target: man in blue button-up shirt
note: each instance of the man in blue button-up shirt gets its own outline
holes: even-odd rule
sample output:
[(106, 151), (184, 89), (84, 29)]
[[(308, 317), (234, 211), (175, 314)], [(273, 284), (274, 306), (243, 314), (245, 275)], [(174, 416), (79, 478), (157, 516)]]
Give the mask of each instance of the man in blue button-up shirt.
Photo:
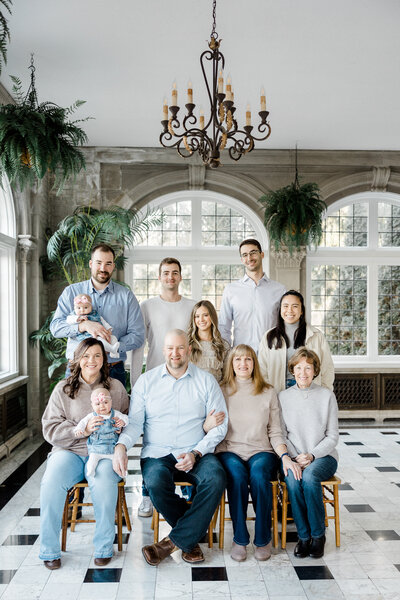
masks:
[(76, 337), (80, 332), (88, 332), (91, 336), (103, 338), (110, 342), (110, 331), (105, 329), (100, 322), (86, 320), (76, 324), (69, 325), (66, 321), (67, 316), (73, 311), (75, 297), (80, 294), (88, 294), (91, 298), (93, 307), (112, 327), (112, 332), (119, 341), (119, 358), (108, 358), (110, 370), (110, 376), (120, 380), (125, 386), (126, 376), (124, 365), (127, 351), (140, 347), (144, 341), (144, 323), (137, 299), (129, 289), (110, 279), (115, 268), (115, 252), (110, 246), (103, 244), (93, 248), (89, 264), (91, 271), (91, 279), (68, 286), (59, 298), (57, 308), (50, 326), (51, 333), (58, 338), (68, 337), (66, 357), (72, 359), (75, 350), (79, 343)]
[[(228, 413), (220, 387), (212, 375), (189, 362), (190, 348), (186, 334), (181, 330), (173, 330), (167, 334), (164, 344), (165, 363), (141, 375), (133, 388), (129, 416), (129, 424), (120, 436), (114, 455), (114, 469), (122, 478), (125, 474), (127, 465), (127, 450), (134, 445), (142, 432), (144, 432), (141, 465), (144, 482), (154, 505), (172, 527), (170, 535), (156, 544), (145, 546), (142, 551), (147, 562), (154, 566), (176, 549), (181, 548), (184, 561), (192, 563), (204, 560), (198, 541), (204, 536), (225, 488), (225, 472), (213, 453), (216, 446), (225, 437), (227, 430), (227, 416), (222, 424), (205, 433), (203, 427), (207, 414), (212, 410)], [(175, 493), (175, 481), (188, 481), (196, 486), (191, 505)]]

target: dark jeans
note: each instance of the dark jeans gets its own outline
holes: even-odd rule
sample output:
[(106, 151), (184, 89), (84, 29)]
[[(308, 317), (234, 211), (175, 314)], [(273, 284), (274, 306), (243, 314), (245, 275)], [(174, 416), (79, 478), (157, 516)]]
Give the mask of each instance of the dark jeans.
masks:
[[(224, 470), (219, 462), (213, 454), (206, 454), (196, 463), (191, 471), (187, 473), (177, 470), (175, 466), (177, 462), (173, 454), (159, 458), (145, 458), (141, 460), (141, 466), (144, 483), (148, 490), (151, 499), (158, 512), (162, 514), (172, 529), (169, 536), (176, 546), (186, 552), (190, 552), (205, 534), (226, 486), (226, 478)], [(174, 481), (187, 481), (195, 485), (196, 489), (191, 506), (184, 499), (176, 494)]]
[(265, 452), (256, 453), (246, 461), (233, 452), (222, 452), (217, 454), (227, 474), (227, 488), (230, 514), (232, 519), (234, 535), (233, 539), (236, 544), (245, 546), (249, 544), (250, 539), (246, 523), (246, 519), (249, 496), (249, 487), (256, 517), (254, 546), (266, 546), (271, 540), (272, 487), (270, 481), (276, 479), (279, 461), (275, 453)]
[(337, 467), (337, 460), (331, 456), (325, 456), (314, 461), (303, 470), (301, 481), (295, 480), (291, 471), (285, 479), (292, 508), (293, 517), (296, 525), (299, 539), (304, 541), (309, 539), (322, 537), (325, 533), (325, 514), (321, 482), (331, 477), (335, 474)]
[[(120, 361), (115, 363), (109, 363), (109, 376), (118, 380), (122, 383), (125, 388), (126, 386), (126, 373), (123, 361)], [(69, 364), (68, 363), (66, 370), (65, 375), (66, 379), (71, 374), (71, 370)]]

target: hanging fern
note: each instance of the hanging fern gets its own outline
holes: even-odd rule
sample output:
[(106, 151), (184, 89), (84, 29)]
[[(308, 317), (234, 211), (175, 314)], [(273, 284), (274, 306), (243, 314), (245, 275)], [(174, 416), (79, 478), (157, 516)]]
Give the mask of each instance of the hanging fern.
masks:
[[(10, 40), (10, 34), (7, 20), (2, 12), (0, 12), (0, 67), (0, 75), (2, 71), (2, 63), (7, 63), (7, 44)], [(12, 0), (0, 0), (0, 4), (2, 4), (11, 15)]]
[(82, 120), (68, 121), (69, 118), (85, 101), (78, 101), (68, 108), (62, 108), (50, 102), (36, 103), (36, 92), (33, 86), (24, 98), (21, 82), (18, 78), (12, 76), (14, 97), (17, 103), (0, 106), (0, 177), (6, 174), (11, 184), (17, 184), (21, 190), (27, 185), (33, 185), (37, 179), (41, 180), (48, 171), (55, 175), (55, 185), (58, 194), (62, 191), (65, 181), (71, 177), (75, 177), (85, 166), (84, 154), (76, 147), (87, 143), (88, 139), (83, 129), (77, 125)]
[(265, 207), (264, 224), (269, 234), (270, 239), (277, 251), (282, 246), (287, 246), (291, 255), (295, 248), (320, 244), (322, 234), (322, 216), (326, 208), (326, 204), (321, 198), (319, 188), (316, 183), (307, 183), (300, 186), (296, 179), (294, 183), (269, 193), (261, 197), (258, 201)]

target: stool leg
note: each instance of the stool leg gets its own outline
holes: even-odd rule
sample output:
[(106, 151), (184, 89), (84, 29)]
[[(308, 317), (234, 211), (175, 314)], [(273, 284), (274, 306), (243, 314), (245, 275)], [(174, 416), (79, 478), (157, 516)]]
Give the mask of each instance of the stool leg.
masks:
[(79, 487), (75, 487), (74, 486), (73, 491), (72, 509), (71, 522), (71, 532), (75, 532), (75, 526), (77, 518), (78, 507), (79, 499), (80, 488)]
[(128, 507), (127, 505), (125, 491), (123, 487), (122, 490), (122, 504), (123, 512), (127, 529), (129, 530), (127, 531), (132, 531), (132, 527), (130, 519)]
[(287, 514), (288, 498), (288, 494), (286, 484), (283, 488), (282, 497), (282, 524), (281, 545), (282, 549), (286, 549), (286, 542), (287, 520)]
[(273, 533), (273, 546), (276, 547), (278, 546), (278, 513), (277, 508), (278, 504), (277, 493), (277, 483), (273, 481), (272, 488), (272, 511)]
[(159, 515), (158, 511), (154, 508), (153, 511), (153, 519), (154, 539), (154, 543), (157, 543), (159, 540)]
[(225, 490), (221, 498), (219, 516), (220, 521), (219, 522), (219, 548), (222, 549), (224, 548), (224, 537), (225, 515)]
[(220, 506), (218, 506), (214, 513), (214, 514), (208, 528), (208, 546), (209, 548), (213, 548), (213, 540), (214, 526), (218, 515), (219, 507)]
[(69, 498), (69, 492), (67, 492), (66, 501), (65, 501), (63, 514), (62, 521), (62, 533), (61, 550), (65, 552), (66, 550), (67, 533), (68, 523)]
[(334, 484), (333, 488), (334, 500), (334, 510), (335, 530), (336, 546), (340, 548), (340, 528), (339, 505), (339, 501), (338, 486)]

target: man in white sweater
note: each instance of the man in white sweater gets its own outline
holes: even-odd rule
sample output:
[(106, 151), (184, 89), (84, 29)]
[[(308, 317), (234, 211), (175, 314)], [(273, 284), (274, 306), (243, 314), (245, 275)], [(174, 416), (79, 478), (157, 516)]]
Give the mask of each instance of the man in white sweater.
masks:
[[(159, 278), (161, 290), (160, 295), (144, 300), (140, 305), (145, 327), (145, 341), (143, 346), (132, 352), (131, 367), (131, 384), (132, 388), (142, 372), (145, 345), (147, 340), (148, 350), (146, 365), (146, 372), (164, 363), (163, 346), (164, 339), (168, 331), (172, 329), (180, 329), (186, 332), (189, 324), (191, 313), (196, 301), (179, 295), (179, 286), (182, 280), (182, 268), (178, 259), (166, 256), (159, 265)], [(142, 491), (143, 498), (138, 510), (138, 516), (147, 517), (152, 516), (153, 507), (147, 491), (143, 486)]]

